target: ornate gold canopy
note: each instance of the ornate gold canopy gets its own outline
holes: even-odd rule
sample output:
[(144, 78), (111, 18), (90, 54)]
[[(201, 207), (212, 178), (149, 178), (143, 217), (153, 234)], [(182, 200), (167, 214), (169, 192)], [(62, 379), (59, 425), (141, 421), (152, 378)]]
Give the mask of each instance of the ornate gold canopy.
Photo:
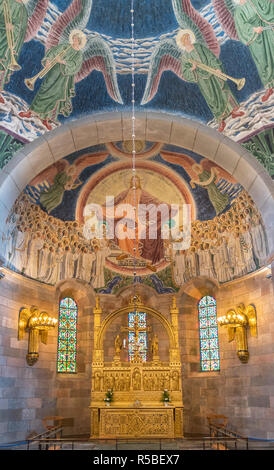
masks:
[[(182, 436), (182, 414), (183, 408), (181, 378), (181, 367), (178, 337), (178, 311), (175, 298), (170, 309), (171, 322), (161, 313), (143, 304), (142, 299), (138, 296), (131, 298), (127, 306), (119, 309), (111, 313), (101, 322), (102, 311), (97, 300), (94, 310), (94, 345), (92, 369), (91, 412), (91, 437), (167, 437)], [(158, 319), (168, 333), (170, 344), (170, 353), (169, 362), (161, 362), (158, 353), (158, 344), (156, 334), (153, 339), (153, 357), (151, 362), (143, 362), (137, 354), (131, 362), (124, 362), (120, 361), (121, 341), (119, 335), (115, 338), (115, 354), (112, 362), (108, 363), (104, 361), (104, 349), (103, 344), (104, 336), (112, 321), (120, 315), (131, 312), (134, 306), (134, 312), (145, 312)], [(164, 390), (170, 399), (164, 403), (163, 398)]]

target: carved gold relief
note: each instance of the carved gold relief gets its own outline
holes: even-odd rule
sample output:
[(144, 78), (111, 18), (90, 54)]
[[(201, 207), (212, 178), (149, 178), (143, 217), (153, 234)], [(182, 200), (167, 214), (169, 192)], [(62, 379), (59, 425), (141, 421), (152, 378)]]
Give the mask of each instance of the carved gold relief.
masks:
[[(101, 323), (100, 319), (101, 311), (98, 300), (95, 309), (97, 331), (94, 346), (91, 403), (91, 435), (101, 437), (167, 437), (182, 436), (183, 432), (182, 421), (182, 414), (183, 404), (182, 400), (180, 352), (178, 346), (178, 311), (174, 297), (170, 312), (172, 321), (170, 322), (160, 313), (145, 307), (140, 297), (136, 296), (130, 300), (129, 306), (111, 314)], [(138, 310), (150, 312), (158, 318), (169, 334), (170, 344), (170, 362), (162, 363), (159, 358), (158, 347), (158, 337), (154, 334), (152, 344), (152, 362), (144, 362), (138, 353), (137, 347), (132, 362), (120, 362), (120, 355), (122, 343), (118, 334), (114, 340), (115, 355), (112, 362), (104, 363), (103, 337), (106, 328), (117, 315), (126, 313), (131, 311), (133, 305)], [(108, 408), (104, 402), (105, 393), (108, 389), (113, 389), (113, 400)], [(163, 389), (169, 390), (171, 401), (166, 409), (162, 401)], [(140, 328), (135, 323), (134, 330), (137, 336)], [(125, 332), (130, 329), (124, 328)]]
[(145, 367), (141, 366), (126, 371), (123, 366), (118, 369), (113, 366), (107, 369), (104, 366), (103, 371), (94, 369), (92, 390), (97, 392), (102, 391), (102, 392), (111, 388), (115, 391), (122, 391), (139, 390), (150, 391), (154, 390), (162, 391), (165, 389), (172, 391), (180, 391), (180, 373), (179, 369), (173, 369), (165, 367), (161, 367), (157, 370), (154, 369), (154, 363), (146, 363)]
[(105, 409), (101, 411), (100, 434), (101, 437), (112, 436), (119, 438), (148, 437), (173, 437), (174, 433), (173, 414), (173, 409), (152, 409), (154, 410), (142, 409), (127, 410), (119, 409)]

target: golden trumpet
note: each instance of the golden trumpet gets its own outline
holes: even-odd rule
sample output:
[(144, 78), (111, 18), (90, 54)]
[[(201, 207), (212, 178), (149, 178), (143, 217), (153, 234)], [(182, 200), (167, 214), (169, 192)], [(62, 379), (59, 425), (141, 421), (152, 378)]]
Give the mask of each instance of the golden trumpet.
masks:
[(63, 57), (71, 46), (68, 46), (68, 47), (59, 53), (55, 58), (38, 73), (34, 76), (35, 77), (25, 79), (24, 82), (27, 87), (28, 88), (33, 91), (37, 79), (41, 79), (55, 66), (59, 59)]
[(7, 25), (12, 26), (12, 22), (8, 0), (4, 0), (3, 4), (4, 18), (6, 30), (6, 34), (11, 56), (11, 61), (8, 67), (9, 70), (13, 71), (17, 71), (21, 69), (21, 67), (17, 62), (15, 58), (14, 47), (14, 41), (13, 30), (8, 27), (9, 26)]
[(191, 59), (187, 59), (186, 61), (191, 63), (204, 70), (212, 74), (225, 81), (230, 80), (234, 82), (237, 86), (237, 90), (241, 90), (244, 86), (246, 81), (245, 78), (234, 78), (224, 73), (206, 65)]

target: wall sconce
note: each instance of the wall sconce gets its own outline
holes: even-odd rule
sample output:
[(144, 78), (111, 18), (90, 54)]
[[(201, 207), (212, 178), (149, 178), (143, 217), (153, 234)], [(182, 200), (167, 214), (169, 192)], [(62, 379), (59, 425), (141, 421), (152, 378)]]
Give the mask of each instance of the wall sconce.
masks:
[(248, 362), (249, 356), (247, 340), (247, 329), (249, 326), (250, 330), (251, 336), (256, 337), (257, 335), (257, 324), (255, 307), (253, 305), (249, 305), (245, 308), (244, 304), (240, 304), (234, 309), (229, 310), (226, 314), (218, 318), (218, 322), (220, 326), (226, 326), (228, 333), (228, 341), (230, 342), (236, 339), (237, 349), (237, 354), (241, 362), (246, 363)]
[(48, 335), (48, 331), (56, 326), (58, 320), (44, 311), (39, 312), (38, 308), (33, 306), (29, 309), (24, 307), (20, 310), (19, 314), (18, 335), (18, 340), (24, 339), (25, 333), (27, 330), (29, 333), (28, 354), (26, 356), (27, 364), (30, 366), (34, 365), (37, 361), (39, 357), (39, 336), (43, 344), (47, 344)]

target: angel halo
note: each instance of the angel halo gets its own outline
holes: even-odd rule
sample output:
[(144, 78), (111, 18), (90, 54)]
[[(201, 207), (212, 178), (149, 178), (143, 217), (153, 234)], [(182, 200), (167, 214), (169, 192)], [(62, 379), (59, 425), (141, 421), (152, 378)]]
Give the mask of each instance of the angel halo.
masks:
[(190, 38), (191, 44), (193, 44), (196, 42), (196, 38), (194, 33), (192, 30), (188, 29), (184, 29), (179, 31), (177, 34), (176, 39), (177, 46), (181, 49), (185, 50), (185, 48), (183, 44), (182, 40), (187, 34)]
[(81, 30), (77, 29), (73, 29), (70, 33), (69, 38), (69, 42), (72, 46), (73, 45), (73, 41), (74, 37), (77, 37), (79, 41), (79, 48), (82, 49), (85, 47), (87, 39), (85, 34)]

